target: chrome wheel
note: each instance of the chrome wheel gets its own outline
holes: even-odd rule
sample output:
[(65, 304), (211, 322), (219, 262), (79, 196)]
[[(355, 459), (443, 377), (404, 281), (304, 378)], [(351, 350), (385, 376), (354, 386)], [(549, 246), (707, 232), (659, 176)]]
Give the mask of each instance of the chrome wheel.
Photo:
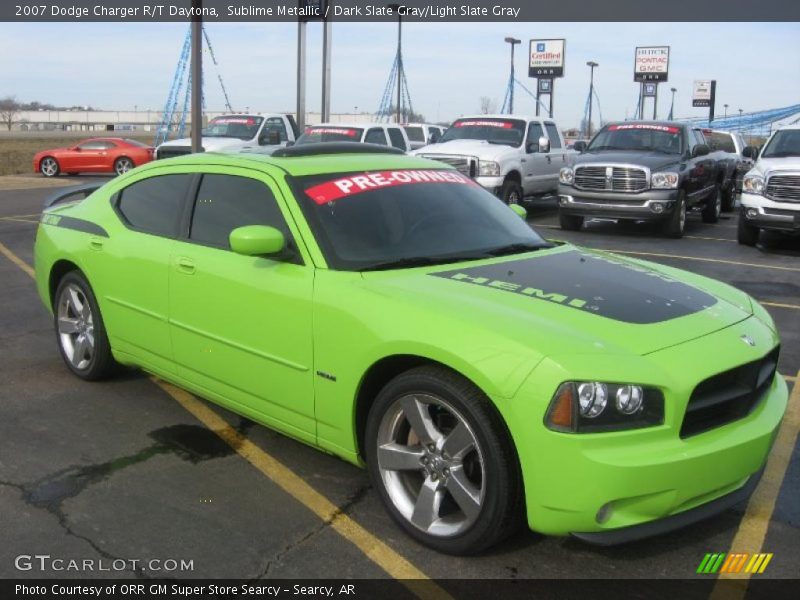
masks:
[(52, 177), (58, 174), (59, 169), (57, 161), (54, 158), (48, 157), (41, 161), (40, 166), (40, 172), (44, 175), (48, 177)]
[(714, 203), (715, 201), (714, 208), (715, 218), (718, 219), (722, 211), (722, 199), (723, 193), (721, 189), (722, 188), (718, 188), (716, 192), (715, 198)]
[(686, 216), (686, 201), (681, 198), (679, 208), (679, 230), (682, 234), (685, 228)]
[(521, 197), (517, 190), (513, 190), (509, 195), (508, 199), (508, 203), (509, 205), (513, 204), (517, 204), (521, 201)]
[(134, 167), (134, 166), (131, 160), (127, 158), (121, 158), (116, 161), (115, 166), (115, 172), (119, 175), (124, 174)]
[(62, 290), (58, 301), (57, 310), (57, 321), (59, 341), (64, 354), (67, 359), (75, 369), (83, 370), (88, 368), (94, 355), (95, 348), (94, 325), (92, 312), (88, 299), (80, 287), (71, 283)]
[(478, 519), (485, 496), (485, 468), (480, 446), (474, 433), (464, 418), (449, 403), (438, 397), (426, 394), (410, 394), (398, 398), (383, 415), (377, 434), (377, 456), (378, 470), (389, 498), (401, 515), (417, 529), (437, 537), (452, 537), (465, 531)]

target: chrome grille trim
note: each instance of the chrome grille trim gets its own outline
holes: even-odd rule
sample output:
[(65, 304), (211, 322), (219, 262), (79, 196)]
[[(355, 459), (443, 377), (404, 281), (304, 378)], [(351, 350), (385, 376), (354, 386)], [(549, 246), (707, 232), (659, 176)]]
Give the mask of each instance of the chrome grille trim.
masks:
[(441, 162), (453, 167), (461, 173), (471, 177), (476, 176), (478, 168), (478, 158), (473, 156), (455, 155), (421, 154), (420, 157)]
[(781, 172), (768, 174), (766, 181), (765, 196), (771, 200), (783, 202), (791, 202), (795, 203), (800, 202), (800, 173), (792, 173)]
[(636, 193), (649, 189), (650, 173), (649, 169), (635, 165), (621, 164), (586, 164), (576, 166), (574, 174), (574, 186), (579, 189), (590, 191), (604, 191), (628, 193)]

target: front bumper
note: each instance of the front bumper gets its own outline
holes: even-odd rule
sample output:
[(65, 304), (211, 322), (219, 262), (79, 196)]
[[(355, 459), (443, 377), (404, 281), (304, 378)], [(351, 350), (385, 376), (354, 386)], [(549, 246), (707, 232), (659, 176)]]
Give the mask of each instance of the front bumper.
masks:
[[(559, 211), (566, 214), (573, 215), (614, 219), (631, 219), (653, 221), (661, 220), (667, 218), (671, 213), (678, 197), (678, 190), (647, 190), (639, 193), (625, 194), (610, 192), (597, 192), (581, 190), (576, 187), (559, 184)], [(660, 206), (660, 212), (656, 212), (656, 206)]]
[(749, 224), (764, 229), (794, 232), (800, 232), (800, 205), (786, 202), (776, 202), (762, 196), (742, 192), (740, 199), (742, 209), (740, 218), (745, 218)]
[[(724, 503), (711, 504), (722, 497), (738, 498), (747, 493), (745, 487), (764, 466), (787, 406), (789, 392), (783, 379), (777, 374), (766, 392), (747, 416), (696, 435), (680, 438), (680, 431), (689, 398), (697, 383), (731, 368), (757, 360), (778, 344), (776, 333), (753, 317), (709, 335), (641, 357), (618, 356), (608, 353), (552, 357), (542, 361), (522, 387), (513, 402), (504, 406), (499, 402), (518, 450), (526, 493), (527, 518), (530, 529), (550, 535), (577, 534), (581, 537), (624, 541), (678, 527), (726, 508)], [(643, 429), (591, 434), (558, 433), (547, 429), (543, 422), (551, 398), (561, 381), (630, 381), (658, 387), (665, 396), (665, 424)], [(755, 348), (741, 342), (740, 336), (747, 334), (756, 342)]]
[(500, 176), (498, 177), (494, 177), (478, 176), (474, 178), (477, 183), (487, 190), (498, 195), (501, 189), (504, 182), (504, 177)]

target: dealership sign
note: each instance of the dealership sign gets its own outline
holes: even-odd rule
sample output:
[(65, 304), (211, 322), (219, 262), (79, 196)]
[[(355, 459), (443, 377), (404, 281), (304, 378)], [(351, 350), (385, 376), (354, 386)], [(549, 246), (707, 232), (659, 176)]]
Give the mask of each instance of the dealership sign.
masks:
[(634, 81), (643, 82), (647, 81), (654, 82), (664, 82), (668, 81), (669, 56), (670, 50), (670, 46), (661, 46), (657, 47), (636, 47), (635, 62)]
[(530, 40), (529, 73), (529, 77), (542, 78), (547, 78), (562, 77), (564, 74), (565, 52), (565, 39), (548, 39), (544, 40)]
[(692, 106), (695, 107), (708, 107), (711, 105), (712, 91), (712, 80), (695, 80), (693, 85)]

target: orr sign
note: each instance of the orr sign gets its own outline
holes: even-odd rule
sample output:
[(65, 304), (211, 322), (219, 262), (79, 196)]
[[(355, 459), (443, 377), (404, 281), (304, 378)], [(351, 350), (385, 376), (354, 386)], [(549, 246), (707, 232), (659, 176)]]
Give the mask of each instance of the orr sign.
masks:
[(637, 47), (635, 55), (634, 81), (641, 82), (664, 82), (668, 81), (669, 58), (670, 50), (670, 46), (661, 46), (657, 47)]

